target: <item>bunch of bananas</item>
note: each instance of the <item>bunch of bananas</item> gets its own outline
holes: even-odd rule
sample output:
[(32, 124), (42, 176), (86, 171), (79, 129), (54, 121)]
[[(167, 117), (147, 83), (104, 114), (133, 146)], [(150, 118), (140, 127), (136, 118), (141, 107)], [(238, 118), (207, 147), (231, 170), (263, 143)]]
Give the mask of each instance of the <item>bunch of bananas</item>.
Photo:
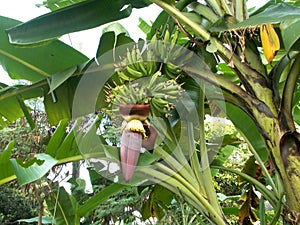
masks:
[(155, 75), (153, 76), (152, 76), (148, 84), (149, 89), (148, 87), (147, 93), (149, 97), (150, 95), (150, 101), (149, 101), (152, 114), (159, 116), (163, 115), (168, 116), (168, 111), (169, 111), (174, 108), (175, 104), (177, 100), (181, 95), (183, 91), (180, 84), (179, 85), (175, 79), (167, 79), (161, 76)]
[(106, 95), (106, 102), (110, 104), (108, 105), (111, 106), (122, 104), (144, 104), (148, 102), (148, 98), (147, 94), (146, 89), (137, 82), (133, 83), (130, 83), (119, 85), (114, 86), (116, 87), (111, 87), (108, 83), (106, 86), (106, 91), (105, 89)]
[[(121, 104), (150, 104), (152, 115), (168, 115), (168, 111), (174, 108), (177, 98), (181, 95), (182, 89), (180, 84), (178, 84), (178, 78), (185, 74), (180, 67), (184, 65), (193, 57), (193, 53), (184, 47), (176, 45), (179, 38), (179, 32), (178, 28), (172, 35), (166, 28), (162, 39), (158, 38), (159, 34), (154, 35), (150, 43), (147, 44), (144, 52), (143, 53), (136, 44), (130, 51), (128, 48), (126, 54), (115, 67), (122, 84), (120, 85), (115, 84), (115, 88), (107, 85), (106, 90), (106, 100), (112, 108)], [(117, 107), (111, 110), (117, 110)]]
[(149, 50), (147, 51), (146, 52), (145, 60), (144, 61), (143, 56), (138, 46), (134, 46), (132, 50), (127, 49), (127, 53), (125, 58), (120, 62), (116, 65), (116, 71), (119, 77), (123, 79), (124, 80), (134, 80), (142, 77), (149, 76), (153, 75), (159, 68), (159, 63), (155, 58), (153, 52)]
[(189, 61), (193, 56), (193, 52), (184, 47), (180, 46), (176, 44), (179, 38), (179, 30), (177, 29), (172, 36), (167, 28), (161, 41), (158, 37), (160, 34), (156, 33), (148, 44), (146, 50), (142, 53), (137, 44), (131, 50), (127, 49), (126, 56), (119, 62), (115, 64), (116, 72), (120, 78), (126, 81), (130, 81), (138, 79), (147, 76), (151, 76), (160, 70), (163, 75), (170, 79), (175, 79), (183, 73), (181, 67)]
[(178, 40), (179, 36), (179, 30), (177, 29), (172, 36), (167, 28), (162, 41), (157, 39), (157, 35), (154, 35), (151, 41), (151, 46), (155, 55), (159, 58), (162, 63), (162, 72), (167, 78), (171, 79), (175, 79), (181, 75), (183, 75), (183, 71), (182, 71), (181, 67), (185, 64), (192, 58), (194, 54), (190, 51), (184, 47), (180, 46), (176, 44)]
[(106, 100), (111, 108), (112, 113), (118, 111), (118, 105), (123, 104), (150, 104), (150, 107), (152, 115), (158, 115), (156, 116), (167, 115), (168, 111), (174, 108), (176, 101), (183, 91), (180, 84), (174, 79), (169, 80), (164, 77), (158, 72), (153, 75), (146, 77), (142, 79), (131, 82), (125, 83), (121, 85), (116, 85), (114, 88), (107, 84), (105, 92), (106, 92)]

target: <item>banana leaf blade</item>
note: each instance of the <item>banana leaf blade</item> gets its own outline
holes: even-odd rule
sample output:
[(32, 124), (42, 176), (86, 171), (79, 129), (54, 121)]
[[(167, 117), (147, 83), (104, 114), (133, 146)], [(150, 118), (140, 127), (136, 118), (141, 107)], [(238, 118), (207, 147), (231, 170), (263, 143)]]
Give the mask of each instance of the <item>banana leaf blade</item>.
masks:
[(92, 28), (114, 21), (128, 17), (131, 13), (132, 9), (131, 5), (126, 5), (125, 0), (113, 0), (115, 1), (107, 0), (93, 0), (89, 1), (86, 1), (67, 7), (51, 12), (33, 19), (25, 23), (19, 25), (7, 30), (10, 42), (16, 44), (30, 44), (56, 38), (64, 34)]

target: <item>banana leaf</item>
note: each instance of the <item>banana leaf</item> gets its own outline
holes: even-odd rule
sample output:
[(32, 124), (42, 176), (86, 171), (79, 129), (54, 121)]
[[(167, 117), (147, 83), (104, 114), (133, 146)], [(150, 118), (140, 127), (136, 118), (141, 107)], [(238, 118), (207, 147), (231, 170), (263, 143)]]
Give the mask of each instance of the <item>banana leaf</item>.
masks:
[(19, 79), (28, 80), (32, 82), (37, 82), (49, 77), (53, 74), (57, 73), (75, 65), (83, 63), (89, 59), (86, 56), (60, 41), (49, 42), (33, 46), (22, 47), (10, 44), (5, 30), (9, 28), (20, 24), (22, 22), (9, 18), (0, 16), (0, 64), (12, 79)]
[(125, 0), (113, 0), (115, 1), (107, 0), (89, 0), (65, 7), (49, 13), (33, 19), (27, 22), (11, 28), (7, 31), (9, 36), (10, 42), (16, 44), (30, 44), (47, 40), (59, 37), (64, 34), (92, 28), (111, 22), (128, 17), (131, 13), (133, 8), (140, 8), (149, 5), (149, 3), (143, 1)]

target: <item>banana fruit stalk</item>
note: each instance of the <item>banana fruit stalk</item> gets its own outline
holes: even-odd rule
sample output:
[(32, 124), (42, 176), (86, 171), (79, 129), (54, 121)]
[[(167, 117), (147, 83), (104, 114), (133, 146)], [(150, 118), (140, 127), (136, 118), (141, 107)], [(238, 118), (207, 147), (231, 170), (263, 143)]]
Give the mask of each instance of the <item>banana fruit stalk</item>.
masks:
[(260, 26), (260, 33), (262, 44), (264, 54), (269, 64), (273, 59), (275, 57), (276, 53), (280, 48), (280, 42), (277, 34), (272, 24), (264, 24)]

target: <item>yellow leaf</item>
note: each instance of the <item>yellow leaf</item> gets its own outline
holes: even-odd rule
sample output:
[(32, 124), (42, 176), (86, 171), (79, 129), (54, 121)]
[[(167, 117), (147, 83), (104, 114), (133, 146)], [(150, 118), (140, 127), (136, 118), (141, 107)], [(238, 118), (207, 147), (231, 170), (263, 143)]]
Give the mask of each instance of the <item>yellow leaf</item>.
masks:
[(272, 24), (268, 24), (266, 25), (267, 27), (267, 31), (268, 29), (269, 36), (271, 40), (271, 42), (273, 45), (273, 47), (274, 51), (278, 51), (280, 48), (280, 42), (277, 34)]
[(273, 59), (275, 57), (276, 53), (280, 48), (280, 44), (278, 36), (272, 24), (264, 24), (260, 26), (260, 33), (264, 54), (269, 64)]

